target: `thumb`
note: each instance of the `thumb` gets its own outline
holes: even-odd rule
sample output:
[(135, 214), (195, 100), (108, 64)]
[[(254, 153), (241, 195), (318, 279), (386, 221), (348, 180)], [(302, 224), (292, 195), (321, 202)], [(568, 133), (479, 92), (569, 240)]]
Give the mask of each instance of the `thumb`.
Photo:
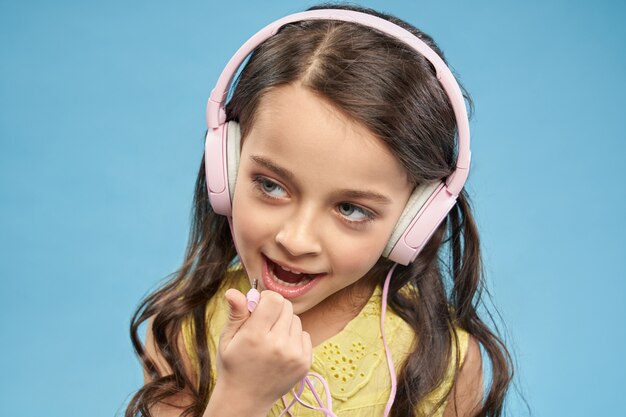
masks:
[(226, 291), (225, 297), (229, 307), (229, 311), (228, 320), (223, 330), (221, 337), (227, 342), (231, 340), (250, 315), (247, 306), (247, 300), (244, 294), (236, 289), (232, 288)]

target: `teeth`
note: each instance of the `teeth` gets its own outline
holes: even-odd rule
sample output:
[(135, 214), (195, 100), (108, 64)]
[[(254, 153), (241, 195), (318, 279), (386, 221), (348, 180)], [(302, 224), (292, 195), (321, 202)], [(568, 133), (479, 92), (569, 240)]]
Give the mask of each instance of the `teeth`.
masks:
[[(281, 284), (281, 285), (291, 287), (296, 287), (304, 285), (312, 281), (312, 277), (308, 274), (304, 274), (304, 277), (300, 282), (296, 283), (291, 283), (284, 281), (277, 277), (273, 269), (270, 269), (271, 274), (273, 279)], [(293, 272), (288, 270), (289, 269), (283, 268), (278, 264), (274, 264), (282, 269), (291, 272), (295, 274), (300, 275), (300, 273)]]
[(289, 269), (285, 267), (283, 267), (279, 265), (280, 268), (288, 272), (290, 272), (296, 275), (300, 275), (302, 273), (298, 272), (292, 271)]
[(306, 284), (310, 282), (311, 280), (312, 279), (307, 279), (300, 282), (296, 284), (297, 283), (289, 283), (281, 280), (275, 276), (274, 275), (275, 280), (281, 284), (281, 285), (289, 287), (298, 287)]

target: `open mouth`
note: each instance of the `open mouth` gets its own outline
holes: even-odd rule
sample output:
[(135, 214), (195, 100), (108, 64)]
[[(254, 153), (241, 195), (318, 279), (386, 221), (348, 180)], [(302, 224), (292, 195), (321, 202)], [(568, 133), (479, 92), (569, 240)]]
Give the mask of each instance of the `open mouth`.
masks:
[(312, 288), (325, 274), (314, 274), (300, 273), (295, 271), (291, 271), (283, 267), (263, 255), (263, 282), (266, 288), (279, 293), (286, 298), (293, 298), (302, 295)]

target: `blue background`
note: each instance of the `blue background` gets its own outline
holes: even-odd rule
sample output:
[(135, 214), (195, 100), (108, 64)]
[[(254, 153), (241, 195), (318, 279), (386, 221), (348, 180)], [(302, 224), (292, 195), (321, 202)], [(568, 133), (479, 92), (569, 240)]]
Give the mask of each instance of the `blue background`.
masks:
[[(130, 317), (141, 298), (180, 265), (186, 242), (193, 187), (203, 148), (205, 101), (223, 66), (240, 44), (266, 23), (314, 4), (308, 1), (132, 1), (0, 1), (0, 305), (1, 355), (0, 416), (111, 416), (122, 412), (131, 394), (142, 385), (142, 372), (132, 350), (128, 333)], [(518, 384), (535, 416), (625, 416), (621, 403), (625, 376), (625, 236), (626, 190), (624, 183), (626, 63), (626, 3), (619, 1), (379, 1), (361, 3), (398, 15), (433, 35), (475, 100), (476, 112), (472, 124), (473, 168), (467, 188), (473, 198), (482, 238), (489, 286), (506, 325), (518, 365)], [(508, 408), (511, 415), (528, 415), (523, 402), (513, 393)]]

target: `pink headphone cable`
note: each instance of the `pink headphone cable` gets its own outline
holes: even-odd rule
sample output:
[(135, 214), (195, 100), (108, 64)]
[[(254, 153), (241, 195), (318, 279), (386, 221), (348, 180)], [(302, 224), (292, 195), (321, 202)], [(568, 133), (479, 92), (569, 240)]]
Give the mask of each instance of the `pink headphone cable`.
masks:
[(387, 306), (388, 288), (389, 290), (390, 279), (398, 263), (395, 263), (390, 269), (387, 275), (383, 286), (381, 314), (381, 331), (383, 343), (385, 350), (388, 367), (390, 375), (391, 387), (390, 395), (384, 412), (384, 417), (388, 416), (394, 401), (397, 388), (396, 374), (391, 353), (387, 344), (384, 329), (384, 324)]
[[(298, 391), (292, 388), (292, 393), (294, 397), (288, 405), (284, 396), (282, 398), (285, 408), (278, 417), (283, 417), (286, 413), (292, 416), (289, 410), (297, 401), (307, 408), (320, 411), (327, 417), (337, 417), (332, 410), (332, 399), (328, 384), (322, 376), (314, 372), (310, 372), (299, 382)], [(396, 375), (392, 357), (386, 341), (384, 327), (387, 305), (388, 290), (391, 277), (398, 263), (394, 263), (387, 275), (383, 286), (380, 325), (383, 343), (385, 350), (391, 383), (391, 389), (389, 398), (384, 411), (384, 417), (388, 416), (394, 401), (397, 388)], [(258, 292), (255, 284), (257, 280), (255, 279), (253, 283), (253, 288), (247, 293), (248, 302), (248, 306), (251, 312), (255, 308), (258, 303)], [(304, 390), (305, 386), (308, 387), (320, 407), (316, 407), (305, 402), (300, 397)], [(317, 379), (322, 383), (326, 399), (326, 406), (316, 390), (313, 382), (311, 382), (310, 377)]]

